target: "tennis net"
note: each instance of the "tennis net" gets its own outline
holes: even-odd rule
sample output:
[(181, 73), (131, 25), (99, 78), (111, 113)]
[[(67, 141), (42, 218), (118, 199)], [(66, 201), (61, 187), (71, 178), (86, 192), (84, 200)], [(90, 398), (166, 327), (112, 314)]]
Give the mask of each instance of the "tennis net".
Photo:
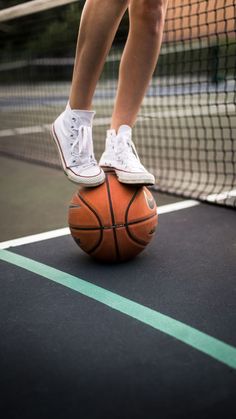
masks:
[[(134, 129), (134, 140), (143, 164), (156, 176), (158, 190), (229, 206), (236, 207), (236, 106), (235, 102), (236, 68), (235, 5), (233, 0), (169, 0), (162, 47), (159, 60), (140, 110)], [(0, 11), (1, 56), (0, 61), (0, 150), (2, 154), (58, 168), (60, 164), (56, 150), (50, 136), (50, 124), (64, 108), (67, 102), (72, 74), (78, 27), (84, 1), (56, 0), (36, 0)], [(93, 133), (96, 157), (100, 156), (104, 148), (105, 132), (109, 125), (117, 86), (119, 63), (128, 32), (128, 12), (121, 23), (107, 59), (94, 96), (93, 107), (96, 111)]]

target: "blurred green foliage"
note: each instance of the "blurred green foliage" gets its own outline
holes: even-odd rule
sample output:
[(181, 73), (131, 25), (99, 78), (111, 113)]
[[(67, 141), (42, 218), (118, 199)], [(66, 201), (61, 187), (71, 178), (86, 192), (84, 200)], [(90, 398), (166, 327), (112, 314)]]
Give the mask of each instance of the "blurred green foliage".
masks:
[[(27, 0), (0, 0), (0, 10), (6, 8), (17, 5), (21, 3), (23, 3), (27, 2)], [(28, 3), (30, 1), (32, 0), (28, 0)]]
[[(10, 20), (2, 25), (0, 23), (0, 37), (1, 61), (16, 59), (48, 57), (72, 57), (74, 56), (81, 14), (86, 0), (82, 0), (71, 4), (54, 8), (49, 10)], [(127, 12), (123, 18), (114, 40), (114, 44), (118, 44), (124, 41), (127, 36), (129, 21)], [(8, 6), (15, 3), (15, 1), (7, 2)]]

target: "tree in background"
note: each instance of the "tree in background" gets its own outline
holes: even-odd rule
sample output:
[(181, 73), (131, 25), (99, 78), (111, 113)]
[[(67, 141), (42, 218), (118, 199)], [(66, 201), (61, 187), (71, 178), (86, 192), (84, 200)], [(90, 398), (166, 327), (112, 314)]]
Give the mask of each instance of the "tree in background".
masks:
[[(73, 57), (75, 52), (76, 42), (80, 19), (85, 0), (82, 0), (68, 5), (57, 7), (41, 12), (10, 20), (0, 27), (1, 46), (1, 61), (6, 61), (7, 57), (12, 59), (50, 57)], [(122, 42), (127, 35), (128, 27), (128, 13), (126, 13), (121, 23), (113, 44), (118, 44)], [(0, 0), (0, 6), (3, 8), (25, 2), (24, 1), (6, 0)]]

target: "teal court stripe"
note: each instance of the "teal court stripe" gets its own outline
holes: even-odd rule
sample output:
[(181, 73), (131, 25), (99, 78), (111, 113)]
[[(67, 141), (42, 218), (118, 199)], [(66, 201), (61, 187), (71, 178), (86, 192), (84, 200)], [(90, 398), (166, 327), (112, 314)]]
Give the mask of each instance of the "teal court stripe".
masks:
[(236, 369), (236, 348), (204, 333), (181, 322), (119, 295), (84, 280), (28, 258), (24, 257), (6, 250), (0, 250), (0, 259), (11, 264), (15, 265), (74, 290), (107, 306), (154, 328), (204, 353), (230, 367)]

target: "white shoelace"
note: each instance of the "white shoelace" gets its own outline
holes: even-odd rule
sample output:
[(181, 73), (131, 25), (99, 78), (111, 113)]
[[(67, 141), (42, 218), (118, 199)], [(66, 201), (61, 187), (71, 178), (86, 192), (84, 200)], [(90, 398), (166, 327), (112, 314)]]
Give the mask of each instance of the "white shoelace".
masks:
[[(92, 131), (91, 127), (82, 124), (78, 127), (71, 126), (71, 128), (75, 133), (76, 137), (71, 146), (71, 154), (74, 158), (71, 164), (75, 166), (79, 165), (85, 168), (86, 167), (98, 164), (94, 156), (93, 148), (92, 135)], [(73, 122), (77, 122), (75, 118), (73, 118)]]

